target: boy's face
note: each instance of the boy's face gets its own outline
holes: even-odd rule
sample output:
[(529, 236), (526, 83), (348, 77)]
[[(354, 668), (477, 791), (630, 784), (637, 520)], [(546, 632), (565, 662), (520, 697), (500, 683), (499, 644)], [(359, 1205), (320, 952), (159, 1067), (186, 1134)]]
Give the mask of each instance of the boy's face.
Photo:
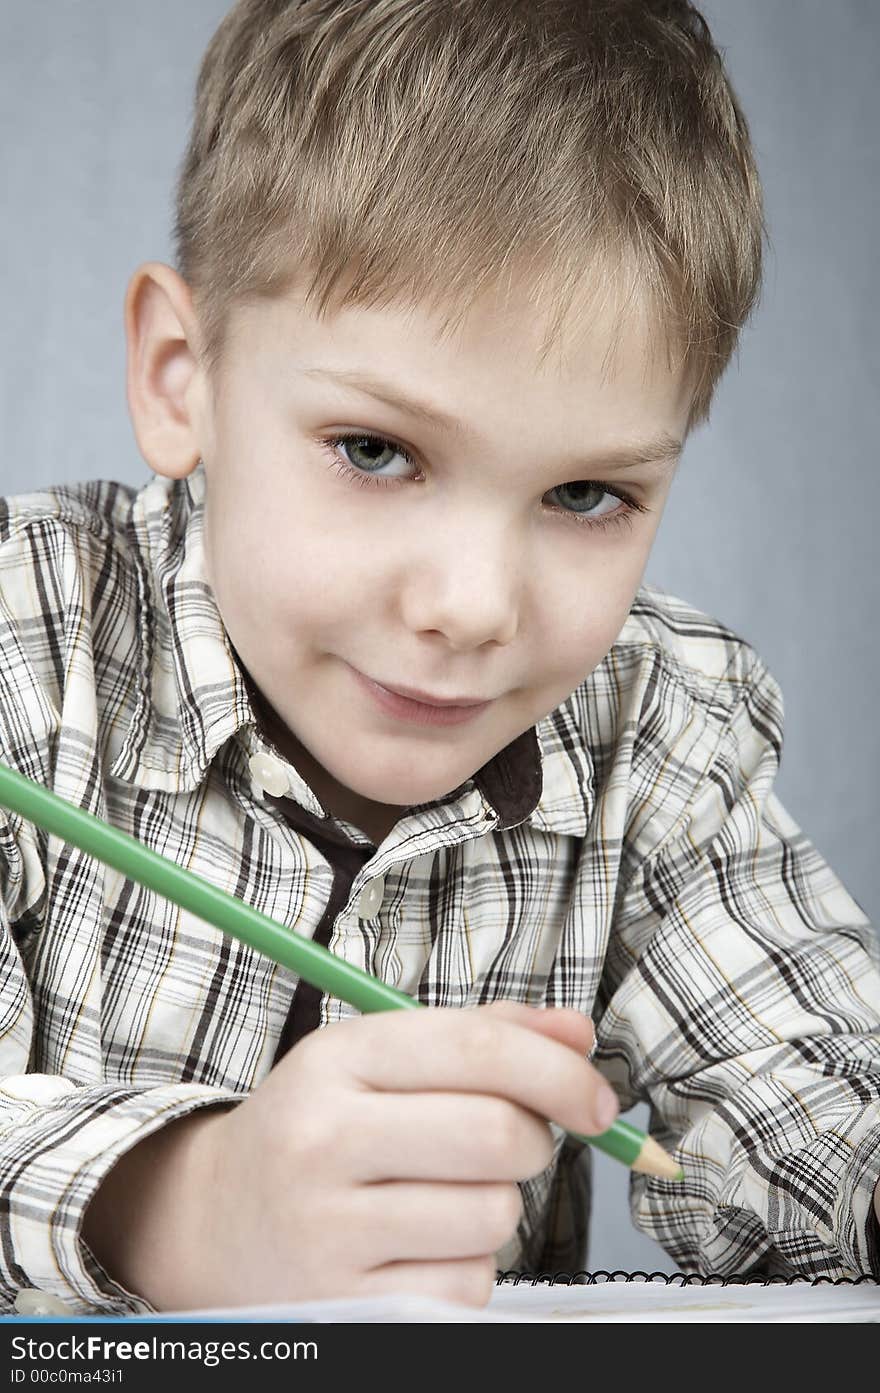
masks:
[[(327, 808), (381, 839), (405, 807), (449, 794), (519, 734), (562, 703), (605, 656), (621, 628), (640, 582), (671, 484), (674, 460), (615, 468), (615, 453), (647, 443), (683, 439), (691, 396), (679, 373), (651, 359), (644, 332), (631, 323), (622, 331), (613, 373), (602, 372), (614, 325), (611, 309), (590, 316), (542, 366), (537, 358), (545, 326), (528, 306), (505, 308), (494, 298), (475, 303), (461, 334), (440, 342), (436, 320), (399, 309), (348, 309), (321, 322), (294, 296), (236, 310), (220, 383), (202, 396), (197, 438), (206, 469), (206, 546), (210, 579), (232, 644), (270, 708), (270, 733)], [(370, 684), (487, 703), (444, 724), (428, 723), (426, 709), (395, 703)], [(406, 396), (452, 419), (438, 424), (330, 374), (371, 377), (376, 394)], [(646, 511), (631, 510), (605, 487), (617, 489)]]

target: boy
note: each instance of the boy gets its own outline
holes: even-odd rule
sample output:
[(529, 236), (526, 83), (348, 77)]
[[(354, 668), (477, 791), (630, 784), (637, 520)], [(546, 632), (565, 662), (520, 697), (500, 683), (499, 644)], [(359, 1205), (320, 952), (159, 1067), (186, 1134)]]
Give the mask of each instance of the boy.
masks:
[(364, 1017), (13, 816), (2, 817), (2, 1287), (7, 1308), (26, 1309), (35, 1289), (67, 1310), (116, 1313), (402, 1291), (484, 1304), (497, 1266), (574, 1269), (584, 1261), (589, 1151), (565, 1140), (563, 1128), (595, 1134), (639, 1098), (652, 1102), (652, 1131), (683, 1163), (684, 1182), (634, 1179), (633, 1216), (688, 1271), (879, 1275), (880, 987), (872, 928), (771, 790), (782, 743), (782, 695), (753, 648), (708, 616), (641, 583), (684, 439), (702, 419), (758, 291), (763, 220), (748, 132), (702, 18), (686, 3), (489, 0), (243, 0), (223, 22), (205, 57), (178, 204), (178, 267), (141, 266), (127, 291), (128, 397), (139, 446), (157, 478), (141, 491), (99, 482), (6, 500), (0, 513), (0, 758), (436, 1010)]

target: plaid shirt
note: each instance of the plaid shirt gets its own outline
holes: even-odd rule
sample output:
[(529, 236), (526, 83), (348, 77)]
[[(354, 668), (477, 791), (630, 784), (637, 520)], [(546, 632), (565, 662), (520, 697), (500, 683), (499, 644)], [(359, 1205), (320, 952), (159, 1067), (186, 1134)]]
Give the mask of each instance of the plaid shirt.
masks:
[[(632, 1178), (632, 1217), (684, 1270), (706, 1273), (779, 1272), (834, 1277), (880, 1271), (870, 1197), (880, 1171), (880, 983), (876, 941), (866, 917), (773, 794), (784, 723), (781, 691), (752, 647), (713, 619), (652, 587), (642, 586), (611, 652), (563, 704), (446, 797), (408, 810), (378, 848), (352, 825), (330, 817), (271, 740), (204, 578), (203, 468), (181, 483), (156, 478), (140, 491), (100, 481), (0, 501), (0, 759), (306, 936), (321, 936), (334, 953), (434, 1006), (469, 1006), (499, 998), (575, 1008), (596, 1020), (598, 1064), (627, 1107), (648, 1100), (653, 1134), (684, 1163), (685, 1183)], [(15, 816), (0, 814), (0, 1289), (6, 1309), (26, 1286), (66, 1299), (77, 1312), (127, 1313), (151, 1309), (103, 1271), (79, 1238), (84, 1207), (125, 1150), (175, 1117), (247, 1094), (297, 1035), (355, 1013), (337, 1000), (306, 992), (294, 975)], [(544, 1173), (522, 1185), (524, 1212), (517, 1237), (499, 1255), (500, 1266), (569, 1270), (583, 1265), (589, 1204), (589, 1152), (556, 1129), (556, 1158)], [(250, 760), (261, 752), (282, 763), (289, 791), (270, 800), (253, 780)]]

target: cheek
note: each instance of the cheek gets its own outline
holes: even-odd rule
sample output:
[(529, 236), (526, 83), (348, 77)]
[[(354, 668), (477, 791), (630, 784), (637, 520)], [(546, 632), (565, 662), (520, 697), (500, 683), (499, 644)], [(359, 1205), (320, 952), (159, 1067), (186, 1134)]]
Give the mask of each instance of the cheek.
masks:
[(572, 689), (602, 661), (618, 636), (627, 618), (638, 584), (638, 577), (625, 582), (615, 581), (606, 574), (589, 582), (580, 577), (577, 584), (566, 588), (552, 604), (542, 604), (534, 629), (536, 659), (555, 686)]

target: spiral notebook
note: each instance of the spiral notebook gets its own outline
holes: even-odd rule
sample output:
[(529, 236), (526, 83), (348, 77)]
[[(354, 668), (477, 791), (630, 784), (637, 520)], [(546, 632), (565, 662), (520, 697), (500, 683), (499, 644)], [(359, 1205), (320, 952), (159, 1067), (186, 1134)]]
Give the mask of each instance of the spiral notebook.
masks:
[(701, 1278), (681, 1273), (610, 1272), (540, 1273), (509, 1271), (501, 1273), (488, 1306), (482, 1310), (407, 1295), (307, 1302), (290, 1305), (179, 1313), (191, 1319), (321, 1323), (354, 1322), (497, 1322), (502, 1323), (563, 1322), (812, 1322), (880, 1323), (880, 1284), (870, 1278), (836, 1279), (717, 1277)]

